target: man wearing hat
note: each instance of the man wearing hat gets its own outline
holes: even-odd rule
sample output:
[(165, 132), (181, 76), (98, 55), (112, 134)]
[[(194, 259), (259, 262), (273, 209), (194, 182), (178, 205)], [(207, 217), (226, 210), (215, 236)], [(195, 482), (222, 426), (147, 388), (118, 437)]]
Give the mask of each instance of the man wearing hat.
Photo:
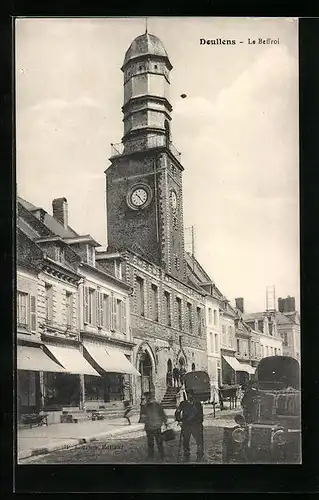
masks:
[(155, 401), (154, 394), (150, 392), (145, 393), (146, 403), (142, 409), (142, 420), (145, 424), (145, 429), (147, 438), (148, 454), (148, 458), (154, 458), (154, 441), (156, 441), (157, 446), (160, 456), (163, 461), (164, 457), (164, 451), (163, 442), (161, 434), (161, 428), (163, 424), (167, 426), (167, 417), (162, 407), (159, 403)]
[(190, 457), (190, 439), (193, 434), (197, 447), (197, 461), (200, 461), (203, 457), (204, 453), (203, 432), (203, 408), (201, 402), (196, 397), (194, 391), (191, 389), (187, 391), (188, 399), (181, 402), (175, 413), (175, 419), (181, 423), (181, 430), (183, 438), (183, 445), (184, 461), (189, 461)]

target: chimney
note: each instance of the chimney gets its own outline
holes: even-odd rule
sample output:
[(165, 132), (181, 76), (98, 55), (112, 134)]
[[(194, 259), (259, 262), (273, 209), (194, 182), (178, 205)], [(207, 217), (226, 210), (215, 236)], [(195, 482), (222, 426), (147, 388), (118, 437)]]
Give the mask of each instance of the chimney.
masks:
[(235, 298), (236, 308), (240, 310), (243, 314), (244, 312), (244, 298), (242, 297), (238, 297), (240, 298)]
[(295, 298), (288, 295), (288, 297), (284, 298), (278, 298), (278, 308), (279, 312), (285, 313), (294, 312), (295, 310)]
[(66, 228), (68, 225), (68, 207), (67, 200), (64, 196), (63, 198), (58, 198), (53, 200), (52, 204), (53, 212), (53, 217), (59, 222)]

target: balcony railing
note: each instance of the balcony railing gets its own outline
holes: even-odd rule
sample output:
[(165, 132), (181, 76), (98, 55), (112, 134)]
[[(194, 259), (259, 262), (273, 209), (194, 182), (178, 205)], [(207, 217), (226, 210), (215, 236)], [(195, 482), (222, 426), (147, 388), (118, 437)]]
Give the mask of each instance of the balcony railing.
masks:
[(176, 158), (181, 162), (181, 153), (179, 152), (171, 141), (167, 141), (165, 136), (155, 135), (146, 136), (144, 141), (142, 143), (135, 144), (132, 142), (131, 144), (129, 143), (124, 147), (123, 143), (111, 143), (111, 157), (117, 156), (121, 155), (125, 153), (129, 153), (137, 151), (141, 151), (144, 149), (151, 149), (159, 147), (167, 147)]

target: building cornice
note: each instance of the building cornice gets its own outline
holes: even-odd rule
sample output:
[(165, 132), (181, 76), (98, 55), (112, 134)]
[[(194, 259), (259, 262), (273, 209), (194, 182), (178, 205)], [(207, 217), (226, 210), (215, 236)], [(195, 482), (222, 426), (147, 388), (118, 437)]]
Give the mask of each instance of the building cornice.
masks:
[(46, 256), (45, 256), (43, 260), (42, 267), (42, 271), (43, 271), (55, 277), (74, 284), (78, 283), (82, 277), (74, 271), (65, 267), (61, 264), (53, 260)]
[(102, 340), (108, 343), (112, 344), (116, 344), (120, 346), (127, 347), (131, 348), (137, 345), (136, 343), (126, 340), (123, 340), (97, 333), (93, 332), (89, 332), (81, 329), (80, 334), (81, 342), (86, 336), (86, 338)]
[[(136, 252), (132, 252), (131, 250), (124, 250), (123, 255), (127, 254), (126, 260), (134, 267), (140, 270), (152, 278), (152, 279), (161, 281), (165, 286), (165, 275), (174, 282), (176, 282), (186, 288), (190, 289), (195, 292), (202, 297), (206, 297), (208, 295), (202, 290), (196, 289), (196, 288), (173, 276), (163, 269), (150, 261), (146, 259)], [(130, 259), (130, 256), (135, 257), (139, 259), (156, 268), (162, 275), (158, 278), (157, 276), (153, 275), (147, 270), (135, 263)], [(170, 287), (170, 282), (166, 281), (167, 286)], [(180, 293), (184, 293), (180, 290), (179, 291)], [(162, 278), (164, 273), (164, 279)]]
[(119, 286), (125, 290), (129, 292), (132, 291), (132, 286), (131, 288), (128, 284), (103, 270), (99, 268), (97, 268), (85, 262), (81, 262), (80, 266), (78, 267), (81, 267), (86, 270), (90, 271), (99, 276), (105, 279), (106, 278)]

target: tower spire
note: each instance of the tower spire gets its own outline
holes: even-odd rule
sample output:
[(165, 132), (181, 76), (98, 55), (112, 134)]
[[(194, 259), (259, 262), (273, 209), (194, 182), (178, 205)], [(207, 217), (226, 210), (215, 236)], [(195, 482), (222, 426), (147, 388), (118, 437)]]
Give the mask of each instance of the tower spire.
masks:
[(147, 35), (148, 31), (148, 19), (146, 16), (145, 21), (145, 32)]

